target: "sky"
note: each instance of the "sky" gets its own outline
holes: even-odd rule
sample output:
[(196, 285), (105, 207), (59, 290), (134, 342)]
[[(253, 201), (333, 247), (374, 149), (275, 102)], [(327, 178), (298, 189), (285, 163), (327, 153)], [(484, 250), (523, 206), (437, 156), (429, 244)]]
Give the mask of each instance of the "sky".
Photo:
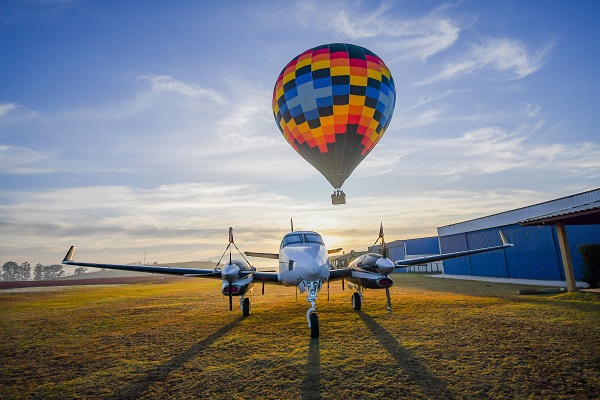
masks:
[[(438, 227), (542, 202), (600, 187), (600, 78), (599, 2), (491, 0), (439, 1), (164, 1), (6, 0), (0, 3), (0, 262), (59, 264), (70, 245), (77, 245), (75, 260), (118, 263), (141, 261), (164, 263), (215, 258), (225, 250), (230, 225), (240, 250), (275, 252), (293, 217), (295, 229), (320, 231), (328, 247), (361, 250), (374, 243), (383, 222), (387, 241), (435, 236)], [(397, 97), (394, 114), (384, 136), (343, 185), (348, 204), (332, 206), (330, 184), (289, 146), (276, 125), (271, 106), (273, 88), (281, 70), (294, 57), (312, 47), (336, 41), (364, 46), (381, 57), (393, 74)]]

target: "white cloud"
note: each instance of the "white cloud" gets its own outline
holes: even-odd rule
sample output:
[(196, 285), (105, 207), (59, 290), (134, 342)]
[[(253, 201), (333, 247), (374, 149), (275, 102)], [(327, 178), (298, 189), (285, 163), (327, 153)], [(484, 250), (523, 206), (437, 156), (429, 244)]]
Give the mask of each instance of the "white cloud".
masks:
[(8, 113), (16, 108), (16, 105), (11, 103), (2, 103), (4, 104), (0, 104), (0, 118), (1, 118)]
[(376, 39), (377, 48), (387, 53), (390, 57), (386, 62), (419, 60), (423, 61), (451, 47), (457, 40), (461, 30), (457, 23), (449, 18), (438, 16), (436, 11), (420, 18), (412, 19), (400, 19), (392, 15), (393, 4), (389, 2), (384, 2), (373, 11), (360, 8), (357, 4), (349, 5), (344, 2), (336, 2), (326, 6), (320, 3), (317, 12), (313, 3), (302, 2), (298, 10), (301, 20), (308, 27), (333, 31), (335, 35), (353, 41), (365, 41)]
[(516, 80), (524, 78), (542, 68), (552, 47), (552, 43), (535, 51), (530, 51), (520, 40), (505, 38), (488, 38), (480, 44), (472, 45), (467, 53), (457, 61), (447, 63), (440, 72), (429, 78), (420, 82), (420, 85), (428, 84), (440, 81), (457, 79), (463, 76), (489, 70), (506, 74), (509, 80)]
[(147, 76), (142, 76), (138, 79), (149, 81), (151, 85), (151, 90), (153, 94), (171, 93), (194, 98), (207, 98), (219, 102), (223, 102), (224, 100), (223, 96), (214, 90), (203, 88), (195, 84), (183, 82), (167, 75), (145, 75)]
[(16, 146), (0, 145), (0, 174), (13, 174), (17, 175), (24, 174), (39, 174), (54, 172), (56, 168), (46, 161), (52, 157), (51, 153), (42, 152), (25, 147)]
[[(476, 176), (512, 171), (515, 185), (521, 178), (537, 180), (540, 185), (542, 180), (551, 177), (556, 181), (577, 175), (586, 176), (590, 179), (600, 174), (600, 145), (591, 142), (559, 143), (540, 143), (536, 137), (540, 125), (534, 122), (530, 124), (520, 124), (512, 133), (498, 126), (485, 126), (465, 132), (459, 136), (451, 138), (444, 138), (425, 136), (410, 138), (406, 137), (388, 145), (393, 148), (399, 146), (402, 157), (393, 169), (404, 174), (419, 176), (445, 177), (454, 181)], [(412, 149), (412, 152), (405, 152), (406, 148)]]

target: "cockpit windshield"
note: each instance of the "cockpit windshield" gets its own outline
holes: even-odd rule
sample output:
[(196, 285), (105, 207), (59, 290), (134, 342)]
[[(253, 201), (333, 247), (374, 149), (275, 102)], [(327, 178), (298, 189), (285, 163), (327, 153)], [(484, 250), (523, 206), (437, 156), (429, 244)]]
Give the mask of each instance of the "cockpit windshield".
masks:
[(304, 238), (305, 242), (310, 243), (315, 243), (324, 244), (322, 239), (320, 235), (316, 234), (304, 234)]
[(284, 237), (282, 243), (281, 247), (284, 247), (290, 244), (299, 243), (316, 243), (324, 245), (323, 241), (320, 235), (313, 233), (307, 233), (303, 234), (299, 233), (297, 234), (290, 234)]
[(290, 244), (297, 243), (302, 243), (302, 235), (300, 234), (292, 234), (294, 235), (289, 235), (285, 236), (282, 243), (282, 247), (284, 247)]

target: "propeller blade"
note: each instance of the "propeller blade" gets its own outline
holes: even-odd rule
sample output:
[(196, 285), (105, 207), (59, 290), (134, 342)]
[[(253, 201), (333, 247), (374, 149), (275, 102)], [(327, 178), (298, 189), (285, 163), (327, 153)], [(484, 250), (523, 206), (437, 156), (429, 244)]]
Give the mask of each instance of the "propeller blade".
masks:
[(327, 301), (331, 300), (330, 299), (330, 293), (329, 289), (330, 287), (330, 283), (328, 279), (327, 284), (327, 292), (328, 296)]
[(229, 282), (228, 286), (229, 306), (231, 312), (232, 310), (232, 284), (230, 283)]
[(264, 279), (262, 282), (262, 295), (264, 295), (265, 283)]
[(390, 312), (392, 311), (391, 306), (391, 299), (388, 282), (389, 276), (386, 276), (386, 283), (385, 287), (387, 300), (387, 308), (388, 312)]
[(345, 287), (344, 282), (345, 284), (345, 280), (343, 277), (342, 279), (342, 290), (345, 291)]

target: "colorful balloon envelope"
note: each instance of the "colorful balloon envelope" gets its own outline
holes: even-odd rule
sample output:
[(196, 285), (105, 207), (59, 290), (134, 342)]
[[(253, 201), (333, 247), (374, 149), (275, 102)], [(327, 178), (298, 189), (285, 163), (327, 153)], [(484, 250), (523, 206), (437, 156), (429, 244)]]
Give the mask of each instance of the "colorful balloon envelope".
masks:
[(284, 67), (276, 82), (273, 95), (273, 111), (275, 119), (284, 137), (293, 148), (325, 177), (338, 192), (344, 182), (382, 137), (391, 120), (396, 98), (394, 84), (390, 71), (382, 60), (368, 49), (352, 44), (335, 43), (320, 46), (310, 49), (297, 56)]

